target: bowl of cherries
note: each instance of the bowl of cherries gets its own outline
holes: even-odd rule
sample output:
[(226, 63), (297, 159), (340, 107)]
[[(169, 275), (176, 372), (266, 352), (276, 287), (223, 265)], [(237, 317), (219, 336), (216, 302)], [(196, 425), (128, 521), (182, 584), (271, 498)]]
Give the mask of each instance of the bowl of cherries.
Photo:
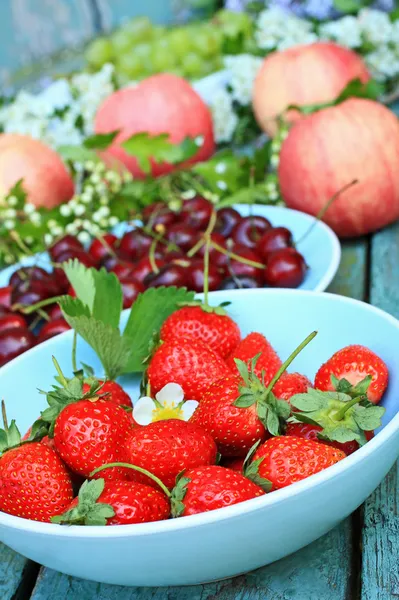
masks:
[[(210, 291), (268, 287), (324, 291), (333, 279), (340, 263), (340, 244), (332, 230), (322, 222), (311, 216), (287, 208), (256, 205), (241, 205), (215, 210), (212, 204), (199, 196), (184, 202), (179, 212), (172, 211), (164, 203), (158, 202), (145, 207), (140, 218), (132, 224), (122, 223), (112, 232), (95, 239), (86, 247), (74, 236), (66, 235), (54, 243), (45, 254), (35, 256), (0, 272), (0, 366), (37, 344), (69, 329), (56, 302), (50, 300), (66, 293), (75, 295), (60, 265), (75, 258), (88, 267), (104, 268), (115, 273), (122, 284), (124, 308), (130, 308), (138, 295), (149, 287), (170, 286), (185, 287), (199, 293), (204, 289), (204, 255), (208, 246), (207, 286)], [(25, 308), (42, 302), (48, 303), (44, 308), (28, 316)]]

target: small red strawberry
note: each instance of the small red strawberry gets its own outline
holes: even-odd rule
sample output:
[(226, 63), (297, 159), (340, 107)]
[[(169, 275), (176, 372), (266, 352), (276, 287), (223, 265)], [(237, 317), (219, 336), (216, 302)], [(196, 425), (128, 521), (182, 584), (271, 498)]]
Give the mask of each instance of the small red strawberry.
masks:
[(221, 462), (221, 466), (228, 469), (238, 472), (242, 474), (243, 472), (245, 457), (231, 457), (229, 458), (222, 458)]
[(277, 398), (289, 401), (293, 395), (301, 393), (306, 393), (309, 388), (314, 387), (307, 377), (299, 373), (290, 373), (284, 372), (273, 388), (273, 393)]
[(380, 401), (386, 389), (388, 382), (388, 370), (386, 365), (382, 359), (369, 349), (360, 345), (350, 345), (336, 352), (326, 363), (321, 366), (316, 375), (315, 380), (315, 388), (324, 391), (333, 391), (335, 390), (356, 395), (356, 387), (368, 378), (369, 384), (367, 391), (367, 397), (369, 401), (375, 404)]
[[(124, 409), (108, 401), (100, 399), (94, 402), (90, 400), (83, 400), (67, 405), (56, 418), (54, 428), (54, 442), (56, 450), (67, 465), (75, 472), (85, 477), (89, 477), (91, 472), (96, 468), (106, 463), (125, 461), (124, 443), (132, 428), (131, 416), (126, 413)], [(108, 469), (104, 475), (105, 479), (127, 479), (131, 476), (121, 468)]]
[[(173, 487), (177, 476), (183, 469), (216, 463), (217, 450), (216, 445), (212, 437), (200, 426), (177, 419), (171, 419), (152, 423), (144, 427), (133, 429), (125, 442), (126, 456), (126, 461), (134, 465), (145, 469), (160, 479), (168, 489)], [(132, 471), (131, 475), (133, 479), (147, 484), (154, 485), (152, 481), (145, 475)]]
[(74, 499), (66, 511), (62, 515), (52, 518), (52, 523), (75, 525), (124, 525), (157, 521), (167, 519), (170, 515), (170, 503), (164, 493), (147, 485), (129, 481), (105, 482), (103, 478), (95, 480), (85, 481), (80, 489), (78, 497)]
[(256, 356), (260, 355), (257, 361), (254, 371), (258, 378), (263, 372), (264, 382), (267, 386), (268, 384), (281, 366), (282, 362), (274, 349), (263, 335), (256, 332), (252, 332), (243, 339), (232, 353), (227, 360), (227, 364), (233, 372), (237, 372), (236, 359), (243, 361), (247, 366)]
[[(132, 402), (130, 397), (124, 390), (121, 385), (114, 381), (110, 380), (102, 381), (104, 380), (96, 380), (101, 387), (98, 392), (100, 395), (104, 395), (104, 400), (108, 400), (117, 405), (132, 408)], [(90, 383), (83, 383), (83, 393), (86, 394), (90, 391)]]
[(235, 471), (214, 465), (190, 469), (183, 473), (172, 492), (172, 515), (176, 517), (192, 515), (210, 511), (229, 506), (264, 495), (264, 490), (259, 486)]
[(182, 338), (167, 341), (161, 344), (154, 353), (150, 361), (147, 372), (149, 384), (153, 393), (158, 393), (167, 383), (176, 383), (181, 386), (187, 399), (200, 400), (206, 390), (213, 382), (226, 376), (229, 372), (227, 365), (217, 353), (200, 341), (188, 340)]
[(280, 436), (269, 439), (257, 449), (253, 457), (253, 461), (246, 472), (247, 476), (254, 476), (249, 474), (249, 469), (256, 472), (255, 477), (261, 477), (267, 480), (272, 484), (271, 491), (283, 488), (294, 483), (302, 480), (323, 470), (345, 458), (345, 453), (335, 448), (314, 441), (292, 436)]
[(21, 438), (13, 420), (8, 428), (6, 424), (0, 439), (0, 450), (3, 454), (0, 458), (0, 510), (12, 515), (28, 519), (45, 522), (50, 522), (51, 517), (64, 511), (73, 498), (72, 483), (66, 468), (56, 452), (46, 445), (39, 442), (33, 442), (21, 444)]
[[(313, 425), (308, 423), (298, 423), (292, 422), (287, 424), (286, 435), (304, 438), (304, 439), (311, 440), (329, 445), (343, 451), (347, 456), (356, 451), (359, 447), (359, 443), (355, 440), (342, 443), (335, 441), (330, 441), (319, 438), (319, 433), (323, 432), (323, 428), (317, 425)], [(373, 437), (374, 433), (371, 431), (364, 433), (368, 442)]]
[(170, 315), (165, 321), (161, 329), (160, 336), (163, 341), (167, 341), (176, 338), (183, 338), (196, 341), (197, 340), (202, 341), (224, 358), (226, 358), (237, 346), (241, 339), (239, 327), (226, 313), (223, 308), (218, 307), (213, 310), (205, 306), (184, 306)]

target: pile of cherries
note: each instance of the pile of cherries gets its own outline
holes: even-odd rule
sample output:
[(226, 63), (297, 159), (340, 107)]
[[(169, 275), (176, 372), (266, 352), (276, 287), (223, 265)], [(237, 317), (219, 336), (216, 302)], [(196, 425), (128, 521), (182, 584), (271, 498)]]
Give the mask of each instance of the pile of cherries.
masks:
[[(27, 317), (19, 309), (67, 293), (75, 295), (59, 265), (71, 259), (77, 259), (87, 267), (103, 267), (116, 274), (122, 285), (124, 308), (129, 308), (141, 292), (150, 287), (167, 286), (183, 286), (200, 293), (204, 285), (204, 257), (205, 251), (204, 234), (209, 226), (213, 209), (212, 203), (198, 196), (184, 202), (180, 213), (174, 213), (161, 201), (147, 206), (142, 215), (142, 227), (137, 227), (125, 233), (121, 239), (112, 234), (106, 234), (100, 239), (94, 239), (86, 250), (77, 238), (67, 234), (48, 250), (54, 267), (51, 273), (38, 266), (20, 268), (11, 275), (8, 287), (0, 288), (0, 367), (32, 346), (69, 329), (57, 304), (50, 305), (38, 315)], [(292, 233), (284, 227), (275, 227), (265, 218), (257, 215), (242, 217), (234, 208), (223, 208), (218, 211), (215, 226), (210, 235), (208, 285), (210, 291), (227, 289), (254, 288), (266, 286), (291, 288), (298, 287), (305, 278), (307, 267), (303, 256), (295, 249)]]

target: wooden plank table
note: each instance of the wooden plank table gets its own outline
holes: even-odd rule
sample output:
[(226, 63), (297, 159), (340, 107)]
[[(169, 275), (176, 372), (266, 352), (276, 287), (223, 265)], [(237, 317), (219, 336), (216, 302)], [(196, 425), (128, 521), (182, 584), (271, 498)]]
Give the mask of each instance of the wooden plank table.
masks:
[[(31, 563), (0, 544), (0, 600), (154, 600), (389, 600), (399, 597), (399, 512), (398, 465), (395, 466), (381, 485), (362, 507), (331, 532), (297, 553), (266, 567), (237, 578), (207, 585), (178, 588), (128, 588), (95, 583), (69, 577)], [(399, 318), (399, 223), (376, 235), (345, 244), (340, 269), (329, 291), (370, 302)]]

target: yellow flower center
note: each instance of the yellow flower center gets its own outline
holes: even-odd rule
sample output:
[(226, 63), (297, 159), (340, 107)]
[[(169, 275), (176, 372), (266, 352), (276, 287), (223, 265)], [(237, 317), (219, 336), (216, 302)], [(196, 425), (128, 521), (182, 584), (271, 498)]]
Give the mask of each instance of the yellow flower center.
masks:
[(180, 405), (176, 405), (175, 402), (169, 403), (164, 402), (162, 407), (157, 407), (152, 410), (152, 422), (157, 422), (162, 420), (175, 419), (184, 420), (183, 412)]

